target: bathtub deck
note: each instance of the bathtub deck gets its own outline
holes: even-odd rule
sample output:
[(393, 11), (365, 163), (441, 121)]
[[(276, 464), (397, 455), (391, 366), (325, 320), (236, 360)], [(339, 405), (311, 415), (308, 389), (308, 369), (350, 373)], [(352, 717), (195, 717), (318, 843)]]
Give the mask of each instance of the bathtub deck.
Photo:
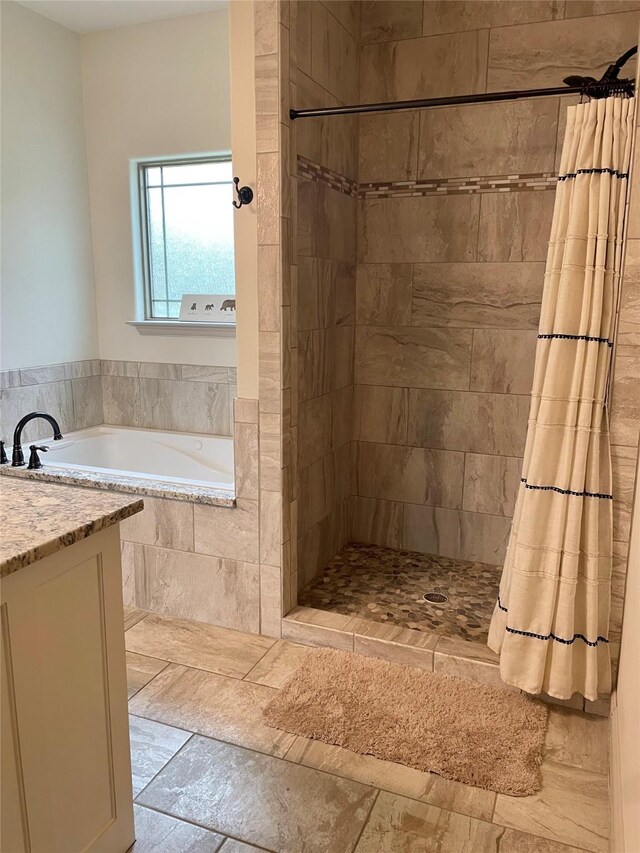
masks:
[(234, 507), (236, 503), (235, 494), (233, 490), (197, 486), (190, 484), (167, 483), (160, 480), (156, 481), (145, 478), (127, 477), (120, 475), (111, 476), (106, 474), (68, 467), (56, 469), (52, 467), (34, 470), (1, 466), (0, 475), (18, 477), (37, 481), (67, 484), (90, 488), (114, 491), (142, 496), (157, 497), (215, 506)]

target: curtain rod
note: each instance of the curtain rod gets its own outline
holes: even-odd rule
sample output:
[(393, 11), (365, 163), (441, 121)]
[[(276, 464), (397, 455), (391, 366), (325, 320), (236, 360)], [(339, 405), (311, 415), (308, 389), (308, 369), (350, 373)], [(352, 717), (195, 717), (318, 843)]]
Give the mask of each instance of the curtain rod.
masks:
[(485, 103), (532, 98), (559, 96), (578, 94), (593, 97), (601, 97), (617, 92), (631, 97), (634, 93), (634, 81), (629, 79), (618, 80), (618, 73), (627, 60), (637, 52), (637, 44), (624, 53), (617, 61), (610, 65), (600, 80), (590, 77), (572, 76), (565, 78), (565, 86), (548, 88), (462, 95), (446, 97), (330, 107), (290, 110), (290, 120), (315, 117), (397, 111), (467, 104)]

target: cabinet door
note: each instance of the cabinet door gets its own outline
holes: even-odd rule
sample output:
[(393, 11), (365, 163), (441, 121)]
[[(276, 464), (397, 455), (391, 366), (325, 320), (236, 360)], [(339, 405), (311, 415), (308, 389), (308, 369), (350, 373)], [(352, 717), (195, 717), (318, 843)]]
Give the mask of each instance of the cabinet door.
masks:
[(29, 838), (32, 853), (124, 853), (133, 842), (133, 829), (119, 542), (117, 526), (75, 544), (6, 578), (2, 591), (6, 608), (17, 730)]

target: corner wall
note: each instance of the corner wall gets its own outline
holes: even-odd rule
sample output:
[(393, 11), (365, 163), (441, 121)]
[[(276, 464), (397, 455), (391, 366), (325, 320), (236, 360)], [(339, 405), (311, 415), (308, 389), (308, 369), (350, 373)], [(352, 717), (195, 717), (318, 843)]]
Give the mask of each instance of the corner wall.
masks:
[[(355, 299), (357, 148), (357, 116), (305, 120), (295, 123), (296, 147), (291, 156), (297, 168), (298, 216), (297, 225), (298, 298), (297, 303), (297, 378), (298, 386), (297, 461), (298, 491), (297, 512), (298, 568), (297, 585), (300, 589), (321, 569), (349, 539), (349, 497), (351, 489)], [(301, 2), (297, 4), (297, 31), (294, 55), (296, 108), (351, 103), (357, 99), (359, 3)]]

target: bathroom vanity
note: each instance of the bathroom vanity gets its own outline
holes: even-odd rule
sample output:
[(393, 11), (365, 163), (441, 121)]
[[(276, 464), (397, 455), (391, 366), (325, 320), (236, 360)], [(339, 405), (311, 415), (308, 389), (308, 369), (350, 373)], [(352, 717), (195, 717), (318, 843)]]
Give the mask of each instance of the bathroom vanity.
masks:
[(142, 501), (131, 496), (3, 477), (0, 483), (1, 767), (0, 850), (10, 853), (80, 853), (124, 853), (134, 841), (121, 577), (119, 521), (143, 509)]

